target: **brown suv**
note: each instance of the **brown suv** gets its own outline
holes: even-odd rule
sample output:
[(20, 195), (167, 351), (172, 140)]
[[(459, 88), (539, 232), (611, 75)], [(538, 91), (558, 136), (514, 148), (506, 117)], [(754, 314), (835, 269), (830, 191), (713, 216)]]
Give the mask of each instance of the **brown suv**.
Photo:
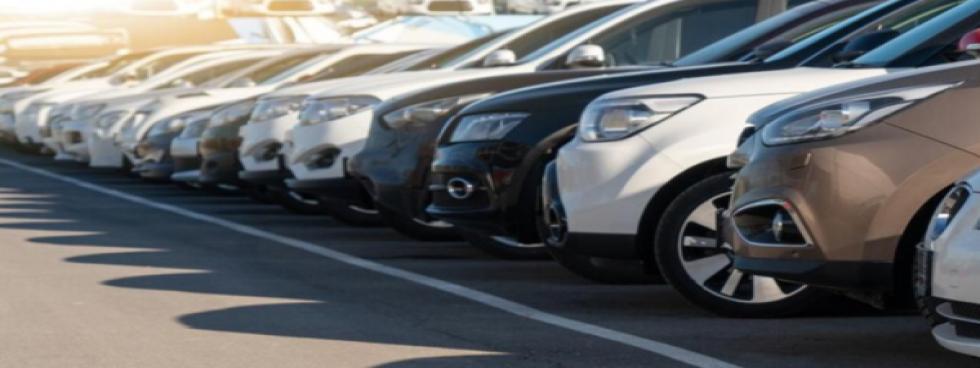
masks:
[[(735, 250), (735, 266), (744, 272), (826, 287), (859, 291), (850, 293), (882, 307), (887, 300), (907, 300), (913, 285), (912, 261), (931, 215), (945, 191), (962, 176), (980, 166), (980, 110), (980, 70), (980, 62), (968, 61), (879, 77), (817, 91), (773, 105), (754, 115), (738, 149), (729, 159), (729, 166), (739, 168), (725, 235)], [(954, 49), (946, 57), (955, 57)]]

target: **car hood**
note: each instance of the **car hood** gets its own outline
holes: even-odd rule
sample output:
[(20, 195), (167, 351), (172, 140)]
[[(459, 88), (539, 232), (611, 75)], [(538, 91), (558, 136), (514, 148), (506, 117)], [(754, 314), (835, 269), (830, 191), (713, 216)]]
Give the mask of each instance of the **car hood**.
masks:
[(806, 92), (832, 85), (888, 73), (886, 69), (802, 68), (722, 75), (717, 76), (683, 79), (676, 81), (623, 90), (604, 95), (602, 99), (657, 95), (700, 95), (706, 98), (720, 98), (759, 95), (794, 94)]
[(920, 86), (957, 83), (967, 79), (972, 79), (980, 70), (980, 61), (970, 61), (908, 70), (897, 70), (889, 74), (826, 87), (786, 99), (778, 102), (758, 111), (750, 117), (749, 123), (758, 127), (764, 125), (785, 113), (805, 106), (867, 93), (911, 86)]

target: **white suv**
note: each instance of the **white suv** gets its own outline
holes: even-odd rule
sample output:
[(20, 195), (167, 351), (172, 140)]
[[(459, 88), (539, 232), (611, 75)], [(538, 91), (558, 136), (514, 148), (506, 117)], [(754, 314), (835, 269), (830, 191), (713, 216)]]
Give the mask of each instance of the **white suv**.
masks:
[[(946, 61), (942, 54), (955, 47), (960, 35), (977, 26), (963, 21), (980, 14), (980, 3), (951, 0), (921, 0), (865, 29), (829, 49), (841, 52), (825, 53), (795, 69), (689, 79), (614, 92), (596, 99), (583, 113), (576, 138), (560, 150), (557, 159), (557, 198), (564, 213), (555, 218), (563, 219), (564, 243), (587, 255), (622, 254), (652, 262), (668, 282), (692, 302), (717, 313), (730, 316), (768, 316), (797, 312), (815, 291), (804, 286), (746, 274), (732, 267), (730, 245), (720, 243), (716, 216), (727, 207), (733, 179), (724, 159), (733, 151), (750, 115), (769, 104), (809, 91), (899, 70)], [(834, 68), (819, 67), (866, 49), (874, 50)], [(922, 45), (943, 45), (927, 53)]]

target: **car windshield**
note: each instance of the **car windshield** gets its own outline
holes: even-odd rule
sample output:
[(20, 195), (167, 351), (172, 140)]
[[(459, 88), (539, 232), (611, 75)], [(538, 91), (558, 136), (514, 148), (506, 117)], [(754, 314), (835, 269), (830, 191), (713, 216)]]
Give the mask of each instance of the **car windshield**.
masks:
[(450, 65), (463, 55), (468, 54), (479, 48), (500, 38), (506, 36), (509, 32), (499, 32), (493, 34), (477, 38), (462, 44), (437, 53), (416, 63), (405, 70), (408, 71), (414, 71), (436, 69), (444, 68)]
[(310, 52), (301, 54), (279, 57), (263, 62), (247, 71), (243, 74), (239, 73), (233, 80), (222, 80), (217, 82), (221, 87), (236, 86), (259, 86), (272, 85), (288, 78), (298, 72), (310, 67), (310, 64), (314, 64), (321, 61), (324, 56), (330, 54), (326, 52)]
[(77, 80), (81, 80), (105, 77), (107, 77), (123, 69), (137, 61), (146, 57), (149, 53), (136, 53), (118, 57), (109, 62), (109, 64), (103, 67), (92, 70), (75, 78)]
[(615, 12), (623, 10), (628, 5), (622, 4), (603, 6), (569, 15), (560, 15), (547, 17), (521, 29), (512, 31), (508, 36), (516, 34), (520, 35), (501, 45), (491, 43), (475, 49), (445, 63), (448, 66), (457, 66), (463, 63), (468, 63), (467, 67), (478, 67), (483, 65), (479, 62), (474, 63), (469, 60), (475, 55), (484, 54), (494, 50), (511, 50), (519, 60), (533, 52), (552, 43), (555, 39), (581, 29), (595, 26), (597, 21)]
[(785, 12), (736, 33), (679, 59), (672, 64), (676, 66), (685, 66), (700, 65), (724, 60), (734, 52), (741, 50), (750, 45), (777, 40), (787, 41), (791, 45), (795, 45), (873, 6), (873, 2), (860, 3), (838, 9), (827, 14), (804, 21), (800, 18), (807, 18), (811, 13), (818, 12), (827, 5), (817, 2), (813, 2), (798, 6)]
[(879, 30), (895, 30), (903, 35), (894, 39), (854, 60), (851, 65), (857, 67), (884, 67), (917, 66), (926, 62), (958, 40), (963, 34), (949, 34), (953, 30), (958, 29), (958, 25), (969, 23), (970, 30), (977, 26), (975, 19), (980, 13), (980, 1), (952, 0), (934, 0), (930, 1), (918, 1), (913, 7), (921, 8), (916, 15), (898, 19), (879, 28)]
[(163, 80), (153, 83), (152, 90), (159, 90), (173, 88), (185, 88), (206, 85), (218, 79), (226, 78), (229, 74), (252, 65), (261, 60), (260, 55), (246, 59), (238, 58), (231, 60), (227, 60), (217, 64), (198, 69), (188, 70), (170, 76)]
[(584, 13), (572, 18), (580, 19), (566, 19), (561, 27), (553, 27), (543, 33), (533, 32), (511, 42), (517, 45), (520, 39), (526, 39), (520, 45), (520, 54), (511, 44), (500, 48), (514, 51), (518, 59), (518, 63), (523, 63), (535, 60), (560, 48), (584, 34), (591, 32), (594, 28), (616, 20), (625, 14), (633, 11), (632, 7), (619, 8), (614, 12), (607, 11), (600, 14), (594, 11), (589, 14)]

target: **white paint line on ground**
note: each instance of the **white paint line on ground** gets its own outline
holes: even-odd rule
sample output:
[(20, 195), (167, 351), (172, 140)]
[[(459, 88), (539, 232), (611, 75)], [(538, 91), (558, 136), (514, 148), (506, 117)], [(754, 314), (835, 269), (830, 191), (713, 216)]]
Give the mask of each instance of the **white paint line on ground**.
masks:
[(665, 343), (545, 312), (526, 305), (457, 284), (364, 259), (317, 245), (313, 243), (283, 236), (256, 228), (130, 194), (42, 169), (32, 167), (10, 160), (0, 158), (0, 163), (8, 166), (138, 204), (219, 226), (241, 233), (298, 249), (346, 264), (439, 290), (501, 311), (554, 326), (630, 346), (666, 357), (695, 367), (714, 368), (738, 368), (738, 366), (712, 357)]

